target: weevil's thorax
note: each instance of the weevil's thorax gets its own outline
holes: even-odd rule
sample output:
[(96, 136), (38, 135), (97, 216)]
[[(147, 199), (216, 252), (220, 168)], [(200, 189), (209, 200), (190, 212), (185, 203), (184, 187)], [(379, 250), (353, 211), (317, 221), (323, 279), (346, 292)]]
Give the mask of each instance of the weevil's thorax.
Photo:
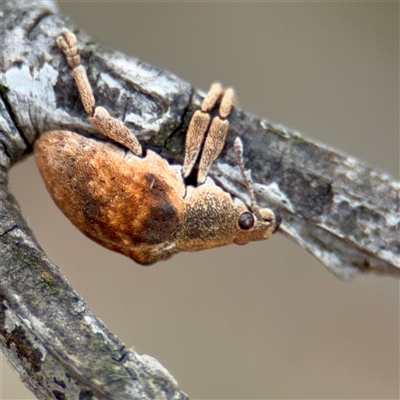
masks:
[(229, 195), (216, 186), (202, 185), (196, 188), (188, 187), (185, 199), (185, 210), (182, 218), (177, 245), (180, 250), (191, 251), (224, 245), (232, 242), (231, 238), (235, 228), (233, 222), (236, 215), (235, 209), (232, 201)]
[(265, 240), (272, 234), (275, 223), (275, 217), (273, 211), (264, 208), (262, 216), (267, 216), (268, 221), (259, 218), (251, 211), (246, 206), (243, 202), (238, 199), (234, 199), (226, 192), (214, 184), (205, 184), (196, 188), (188, 187), (185, 202), (185, 210), (181, 222), (177, 244), (178, 249), (182, 251), (193, 251), (235, 243), (242, 244), (257, 240)]

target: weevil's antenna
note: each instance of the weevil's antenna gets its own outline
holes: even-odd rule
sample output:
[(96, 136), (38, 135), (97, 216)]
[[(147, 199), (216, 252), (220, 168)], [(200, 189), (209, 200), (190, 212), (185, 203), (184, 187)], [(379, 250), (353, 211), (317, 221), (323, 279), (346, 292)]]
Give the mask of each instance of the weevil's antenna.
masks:
[(237, 157), (238, 165), (240, 169), (247, 189), (249, 193), (251, 204), (251, 209), (258, 219), (262, 221), (262, 217), (258, 207), (255, 201), (254, 193), (252, 184), (247, 175), (244, 167), (243, 152), (243, 144), (240, 138), (236, 137), (234, 141), (234, 150)]

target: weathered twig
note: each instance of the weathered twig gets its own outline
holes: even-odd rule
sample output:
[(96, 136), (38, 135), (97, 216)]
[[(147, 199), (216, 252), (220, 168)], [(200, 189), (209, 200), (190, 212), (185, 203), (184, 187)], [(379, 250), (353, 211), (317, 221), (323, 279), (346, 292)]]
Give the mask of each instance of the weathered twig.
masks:
[[(4, 303), (0, 315), (0, 341), (4, 352), (36, 396), (44, 398), (60, 393), (75, 396), (80, 393), (92, 393), (94, 398), (106, 397), (113, 398), (154, 398), (185, 398), (172, 377), (154, 360), (126, 349), (91, 313), (37, 244), (7, 186), (7, 172), (10, 166), (31, 152), (32, 144), (42, 132), (55, 129), (68, 129), (88, 134), (96, 134), (90, 126), (80, 103), (64, 58), (55, 44), (55, 38), (64, 26), (73, 29), (73, 25), (53, 13), (57, 12), (52, 2), (39, 1), (30, 3), (3, 1), (1, 26), (0, 125), (0, 294)], [(231, 119), (231, 129), (226, 148), (210, 173), (231, 194), (247, 199), (247, 194), (232, 151), (234, 137), (241, 136), (244, 143), (246, 166), (252, 170), (257, 202), (261, 206), (271, 207), (283, 217), (282, 231), (312, 253), (337, 275), (347, 277), (355, 272), (372, 272), (394, 276), (399, 276), (399, 185), (386, 174), (374, 170), (361, 162), (318, 143), (307, 140), (295, 133), (236, 109)], [(144, 147), (154, 149), (173, 162), (182, 163), (184, 133), (193, 110), (199, 106), (202, 94), (172, 74), (94, 44), (86, 34), (77, 32), (82, 61), (87, 68), (96, 94), (96, 101), (137, 132)]]

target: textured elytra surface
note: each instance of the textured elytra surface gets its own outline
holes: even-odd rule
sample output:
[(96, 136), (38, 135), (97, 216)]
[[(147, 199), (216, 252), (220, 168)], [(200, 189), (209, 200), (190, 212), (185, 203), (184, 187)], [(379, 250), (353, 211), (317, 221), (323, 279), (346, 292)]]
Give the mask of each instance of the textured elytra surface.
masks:
[[(230, 192), (246, 198), (240, 175), (231, 172), (235, 164), (230, 150), (235, 135), (244, 133), (246, 165), (251, 168), (260, 205), (273, 206), (284, 218), (283, 229), (334, 271), (345, 276), (354, 272), (378, 272), (395, 275), (398, 262), (397, 238), (398, 204), (398, 184), (385, 174), (373, 170), (358, 161), (318, 144), (313, 143), (283, 128), (276, 127), (238, 111), (232, 118), (232, 131), (225, 152), (212, 172)], [(65, 23), (50, 16), (39, 22), (40, 13), (16, 17), (17, 26), (9, 25), (13, 36), (7, 36), (4, 42), (9, 48), (10, 59), (3, 60), (1, 80), (2, 101), (6, 124), (3, 120), (1, 142), (7, 150), (0, 154), (1, 162), (5, 169), (27, 152), (38, 134), (57, 127), (73, 129), (86, 134), (94, 134), (77, 99), (77, 93), (67, 74), (67, 67), (52, 41)], [(163, 74), (157, 81), (137, 82), (138, 76), (151, 76), (151, 67), (143, 66), (137, 75), (138, 65), (129, 66), (132, 60), (117, 54), (113, 61), (108, 59), (109, 55), (93, 44), (81, 33), (79, 39), (86, 51), (84, 63), (90, 68), (100, 100), (129, 126), (143, 129), (142, 139), (148, 148), (154, 148), (170, 159), (181, 162), (183, 132), (188, 118), (184, 114), (199, 104), (197, 93), (190, 104), (190, 94), (182, 88), (183, 103), (179, 92), (171, 103), (183, 105), (175, 122), (164, 123), (165, 131), (159, 127), (164, 115), (152, 115), (148, 122), (140, 113), (140, 102), (136, 102), (138, 116), (134, 111), (124, 115), (122, 89), (127, 90), (130, 101), (135, 101), (131, 91), (144, 87), (162, 101), (170, 81), (162, 85)], [(38, 287), (48, 300), (62, 292), (51, 278), (57, 269), (47, 271), (39, 280), (32, 280), (23, 267), (29, 265), (40, 266), (47, 263), (37, 245), (23, 246), (32, 242), (32, 233), (27, 229), (13, 198), (5, 188), (1, 193), (2, 199), (1, 229), (2, 243), (16, 257), (8, 258), (1, 255), (0, 259), (19, 267), (12, 270), (14, 281), (31, 282)], [(26, 294), (20, 300), (9, 303), (16, 307), (29, 298), (26, 286), (15, 286), (10, 276), (2, 282), (7, 286), (7, 297), (17, 287), (16, 300), (23, 289)], [(45, 319), (46, 315), (38, 312), (48, 303), (39, 303), (40, 307), (32, 308), (33, 314)], [(154, 106), (155, 110), (169, 112), (168, 106)], [(60, 298), (70, 307), (75, 303), (68, 298)], [(64, 345), (75, 346), (74, 341), (70, 338)], [(5, 173), (2, 177), (3, 189), (7, 183)], [(112, 74), (107, 68), (117, 68)], [(30, 31), (27, 38), (23, 30)], [(72, 315), (80, 316), (81, 310)], [(27, 346), (35, 341), (27, 340)], [(112, 355), (118, 358), (118, 351)], [(10, 350), (15, 346), (10, 342)], [(11, 312), (16, 308), (8, 307)]]

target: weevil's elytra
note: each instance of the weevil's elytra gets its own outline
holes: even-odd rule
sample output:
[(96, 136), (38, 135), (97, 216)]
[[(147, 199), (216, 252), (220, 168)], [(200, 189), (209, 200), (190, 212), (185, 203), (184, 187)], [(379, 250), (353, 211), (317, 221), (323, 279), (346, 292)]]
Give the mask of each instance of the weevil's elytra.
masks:
[[(235, 140), (235, 149), (245, 182), (252, 200), (250, 209), (238, 199), (234, 199), (207, 176), (209, 168), (222, 150), (229, 127), (228, 117), (234, 102), (234, 93), (232, 89), (225, 89), (219, 84), (213, 84), (201, 107), (193, 116), (187, 133), (184, 165), (181, 174), (164, 159), (149, 149), (143, 157), (142, 147), (133, 133), (101, 107), (96, 107), (91, 87), (80, 61), (75, 36), (65, 28), (56, 42), (67, 57), (85, 109), (93, 126), (108, 138), (108, 143), (67, 131), (53, 131), (45, 133), (35, 145), (35, 156), (40, 171), (53, 200), (74, 225), (86, 235), (105, 247), (123, 254), (144, 265), (168, 258), (179, 251), (194, 251), (233, 243), (244, 244), (250, 241), (267, 239), (276, 229), (280, 220), (270, 209), (259, 209), (255, 203), (251, 185), (244, 171), (242, 155), (243, 149), (240, 140)], [(186, 186), (184, 180), (191, 172), (199, 157), (198, 187)], [(209, 112), (219, 106), (217, 116), (211, 119)], [(132, 154), (127, 157), (125, 148)]]

